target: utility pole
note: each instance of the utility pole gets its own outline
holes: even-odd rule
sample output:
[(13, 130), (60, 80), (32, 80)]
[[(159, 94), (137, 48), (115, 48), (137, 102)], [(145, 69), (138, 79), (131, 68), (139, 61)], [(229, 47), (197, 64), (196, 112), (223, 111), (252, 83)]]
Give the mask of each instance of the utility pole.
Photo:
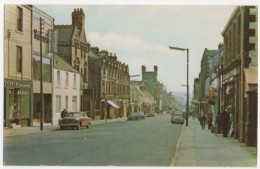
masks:
[(44, 109), (43, 100), (43, 68), (42, 63), (43, 65), (42, 56), (43, 58), (42, 53), (42, 42), (43, 26), (43, 21), (44, 21), (40, 16), (40, 106), (41, 104), (40, 108), (41, 106), (40, 111), (40, 129), (42, 132), (43, 128), (43, 107)]

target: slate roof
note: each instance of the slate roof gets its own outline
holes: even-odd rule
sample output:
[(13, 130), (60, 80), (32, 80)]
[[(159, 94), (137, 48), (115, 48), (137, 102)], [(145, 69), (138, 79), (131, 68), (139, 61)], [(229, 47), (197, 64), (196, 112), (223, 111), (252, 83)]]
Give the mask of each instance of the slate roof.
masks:
[(99, 54), (96, 54), (92, 52), (89, 52), (88, 54), (90, 58), (94, 60), (98, 60), (103, 58), (104, 57)]
[(78, 73), (80, 73), (69, 64), (55, 53), (54, 52), (54, 57), (53, 55), (54, 60), (53, 67), (57, 69), (71, 72)]
[(71, 25), (56, 25), (55, 24), (54, 29), (57, 29), (58, 31), (58, 40), (61, 41), (70, 41), (73, 31), (73, 26)]

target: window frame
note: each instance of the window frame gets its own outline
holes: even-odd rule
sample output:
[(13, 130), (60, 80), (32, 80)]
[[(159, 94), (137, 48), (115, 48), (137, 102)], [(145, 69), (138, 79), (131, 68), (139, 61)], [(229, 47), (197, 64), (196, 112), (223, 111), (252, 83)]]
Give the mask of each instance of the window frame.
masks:
[(17, 7), (17, 23), (16, 27), (17, 31), (18, 31), (22, 32), (23, 30), (23, 8), (22, 8), (18, 6)]
[(23, 65), (22, 67), (23, 54), (22, 56), (23, 51), (21, 46), (16, 46), (16, 71), (20, 73), (22, 73)]

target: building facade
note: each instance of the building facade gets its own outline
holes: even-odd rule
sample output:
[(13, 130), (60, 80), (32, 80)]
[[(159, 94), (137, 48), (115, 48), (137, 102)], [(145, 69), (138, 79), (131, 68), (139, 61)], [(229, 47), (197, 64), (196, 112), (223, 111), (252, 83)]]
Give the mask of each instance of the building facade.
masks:
[[(257, 10), (258, 10), (256, 6), (237, 6), (233, 12), (222, 33), (224, 40), (224, 47), (223, 68), (222, 73), (223, 79), (222, 83), (223, 83), (223, 96), (224, 108), (229, 107), (229, 112), (232, 117), (232, 126), (231, 130), (235, 138), (236, 138), (241, 142), (245, 142), (247, 133), (247, 128), (253, 128), (255, 132), (253, 132), (256, 137), (256, 121), (257, 117), (254, 121), (248, 121), (248, 115), (256, 117), (257, 108), (249, 110), (250, 103), (248, 103), (249, 96), (246, 92), (248, 84), (246, 80), (250, 75), (256, 84), (257, 82), (257, 73), (252, 73), (256, 71), (258, 66), (257, 63), (257, 57), (258, 52), (257, 45), (258, 44), (257, 39), (258, 34), (257, 33), (258, 28), (257, 27), (258, 19)], [(255, 100), (257, 100), (256, 93), (255, 95)], [(254, 92), (257, 92), (256, 88), (255, 87)], [(254, 142), (256, 143), (256, 139)]]
[(80, 9), (75, 9), (72, 13), (72, 24), (70, 25), (56, 25), (55, 24), (54, 29), (58, 31), (58, 52), (57, 50), (58, 55), (62, 57), (62, 58), (79, 72), (80, 72), (80, 86), (81, 90), (80, 103), (81, 103), (80, 108), (81, 111), (90, 111), (86, 105), (88, 104), (87, 101), (89, 96), (87, 95), (88, 83), (88, 53), (90, 50), (90, 45), (87, 41), (87, 39), (85, 31), (85, 14), (81, 7)]
[(52, 94), (53, 105), (52, 120), (54, 125), (58, 125), (58, 121), (61, 117), (61, 112), (64, 108), (65, 109), (69, 112), (76, 112), (80, 111), (80, 73), (76, 70), (69, 64), (61, 58), (56, 54), (54, 54), (53, 59), (53, 96)]
[(163, 85), (159, 83), (157, 79), (158, 72), (158, 68), (155, 64), (154, 69), (154, 71), (146, 71), (146, 68), (143, 64), (142, 67), (142, 85), (147, 92), (148, 92), (154, 97), (155, 101), (155, 112), (158, 113), (162, 111), (162, 95)]
[[(40, 121), (41, 115), (41, 111), (43, 111), (43, 123), (52, 123), (52, 94), (53, 90), (52, 77), (52, 72), (53, 62), (52, 53), (49, 49), (50, 42), (49, 37), (49, 30), (53, 30), (54, 24), (54, 18), (45, 13), (34, 6), (30, 6), (32, 10), (32, 19), (31, 17), (32, 23), (32, 55), (31, 59), (32, 67), (32, 74), (31, 74), (33, 81), (33, 125), (38, 125)], [(43, 99), (42, 103), (43, 110), (41, 110), (41, 82), (42, 86)], [(41, 70), (41, 56), (42, 58), (42, 73)], [(41, 72), (42, 74), (42, 83), (41, 80)]]
[(102, 119), (107, 118), (112, 119), (110, 118), (126, 117), (129, 107), (128, 108), (129, 100), (129, 70), (128, 66), (124, 63), (119, 62), (116, 55), (108, 52), (109, 51), (103, 50), (99, 51), (99, 47), (91, 47), (91, 51), (89, 54), (89, 59), (90, 63), (89, 68), (89, 89), (90, 89), (89, 93), (94, 97), (96, 102), (95, 107), (90, 113), (92, 118), (97, 118)]
[(19, 124), (27, 126), (31, 126), (32, 118), (32, 72), (31, 68), (32, 66), (31, 62), (32, 54), (32, 29), (31, 25), (32, 21), (32, 11), (30, 7), (26, 5), (5, 5), (4, 8), (4, 74), (4, 110), (3, 116), (4, 126), (9, 127), (13, 124)]
[(221, 106), (223, 103), (221, 100), (221, 81), (222, 77), (220, 71), (221, 73), (221, 61), (223, 57), (223, 44), (219, 44), (218, 46), (218, 50), (214, 55), (213, 57), (209, 59), (209, 75), (207, 80), (210, 81), (210, 87), (207, 93), (208, 93), (208, 101), (210, 108), (209, 112), (211, 112), (213, 117), (212, 123), (213, 129), (218, 127), (219, 128), (218, 124), (218, 120), (220, 116), (221, 110), (222, 112)]
[(210, 84), (209, 75), (210, 77), (209, 61), (215, 54), (218, 51), (216, 50), (210, 50), (206, 48), (205, 47), (201, 61), (201, 71), (199, 75), (200, 84), (199, 99), (199, 114), (205, 114), (209, 111), (208, 100), (208, 92), (210, 88)]

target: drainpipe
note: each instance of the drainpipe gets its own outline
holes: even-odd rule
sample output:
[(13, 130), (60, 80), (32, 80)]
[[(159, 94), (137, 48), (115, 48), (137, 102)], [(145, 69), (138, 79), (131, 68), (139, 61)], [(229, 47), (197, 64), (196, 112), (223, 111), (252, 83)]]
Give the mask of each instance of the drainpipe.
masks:
[(240, 142), (244, 142), (244, 7), (241, 6), (240, 8), (241, 22), (241, 38), (240, 42), (241, 48), (240, 55), (241, 59), (240, 72), (240, 105), (240, 110), (239, 114), (240, 120), (240, 131), (239, 140)]

